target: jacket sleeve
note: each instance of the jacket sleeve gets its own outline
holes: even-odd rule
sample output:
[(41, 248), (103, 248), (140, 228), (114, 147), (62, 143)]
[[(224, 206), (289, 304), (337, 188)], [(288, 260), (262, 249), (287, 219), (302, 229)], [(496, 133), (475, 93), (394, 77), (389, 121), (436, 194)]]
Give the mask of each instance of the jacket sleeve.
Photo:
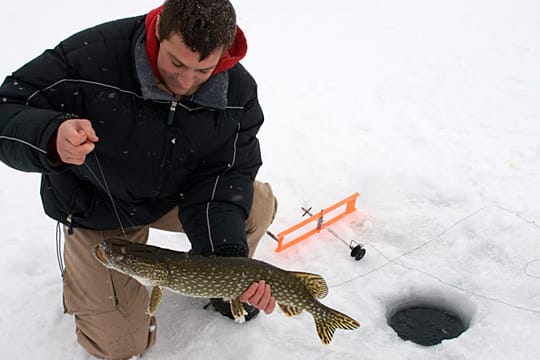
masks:
[(51, 166), (46, 155), (49, 141), (56, 131), (60, 123), (66, 119), (75, 116), (67, 113), (68, 104), (63, 105), (60, 101), (54, 101), (62, 95), (47, 90), (51, 85), (70, 77), (70, 69), (66, 62), (62, 47), (58, 45), (55, 49), (46, 51), (41, 55), (7, 77), (0, 88), (0, 160), (9, 166), (19, 170), (31, 172), (45, 172), (58, 171), (62, 169)]
[(238, 129), (236, 136), (227, 144), (227, 149), (223, 149), (213, 156), (206, 165), (197, 170), (190, 179), (189, 185), (184, 193), (180, 195), (179, 210), (180, 220), (191, 242), (193, 252), (205, 255), (214, 254), (221, 256), (248, 256), (245, 221), (250, 211), (253, 199), (253, 182), (258, 170), (262, 163), (257, 133), (264, 120), (263, 114), (257, 96), (256, 86), (250, 98), (244, 107), (237, 123)]

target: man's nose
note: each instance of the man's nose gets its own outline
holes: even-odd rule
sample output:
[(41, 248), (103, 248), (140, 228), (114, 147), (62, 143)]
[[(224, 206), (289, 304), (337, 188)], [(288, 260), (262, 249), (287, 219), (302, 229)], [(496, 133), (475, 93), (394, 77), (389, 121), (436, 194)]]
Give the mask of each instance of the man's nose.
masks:
[(179, 83), (180, 83), (183, 88), (187, 89), (191, 88), (194, 83), (194, 75), (192, 71), (188, 70), (185, 70), (178, 72), (177, 77)]

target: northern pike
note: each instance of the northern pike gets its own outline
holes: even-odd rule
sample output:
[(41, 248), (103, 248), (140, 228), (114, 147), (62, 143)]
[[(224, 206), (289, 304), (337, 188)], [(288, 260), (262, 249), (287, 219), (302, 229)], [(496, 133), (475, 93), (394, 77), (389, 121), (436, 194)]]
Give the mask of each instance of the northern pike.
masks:
[(107, 267), (128, 275), (134, 278), (143, 285), (153, 287), (147, 313), (154, 315), (161, 300), (163, 288), (167, 288), (175, 292), (192, 297), (221, 298), (230, 301), (231, 311), (235, 319), (241, 321), (246, 313), (239, 298), (253, 283), (263, 280), (270, 285), (273, 297), (280, 308), (287, 316), (297, 316), (304, 310), (308, 311), (314, 318), (319, 338), (323, 344), (329, 344), (337, 328), (353, 330), (359, 327), (359, 323), (352, 318), (322, 304), (317, 300), (325, 297), (328, 292), (327, 284), (320, 275), (310, 273), (287, 271), (262, 261), (241, 257), (205, 257), (144, 244), (138, 244), (116, 239), (102, 242), (94, 247), (93, 253), (97, 260)]

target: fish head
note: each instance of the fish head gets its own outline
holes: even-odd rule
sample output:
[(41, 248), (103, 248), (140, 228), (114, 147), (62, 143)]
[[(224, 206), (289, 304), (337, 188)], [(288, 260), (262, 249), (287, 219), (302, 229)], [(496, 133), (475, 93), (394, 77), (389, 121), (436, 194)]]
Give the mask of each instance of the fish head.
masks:
[(145, 285), (159, 285), (159, 281), (166, 277), (167, 273), (166, 265), (163, 260), (156, 251), (156, 247), (135, 243), (120, 239), (110, 239), (100, 243), (93, 248), (93, 255), (100, 263), (107, 267), (128, 275), (132, 276)]

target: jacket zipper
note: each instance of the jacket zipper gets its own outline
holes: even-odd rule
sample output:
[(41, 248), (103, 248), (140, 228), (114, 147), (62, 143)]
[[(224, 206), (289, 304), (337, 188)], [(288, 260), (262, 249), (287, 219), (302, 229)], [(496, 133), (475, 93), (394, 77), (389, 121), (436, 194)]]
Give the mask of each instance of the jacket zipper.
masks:
[(168, 117), (167, 124), (169, 126), (173, 125), (174, 121), (174, 118), (176, 110), (177, 105), (177, 101), (172, 101)]
[(164, 174), (166, 170), (165, 165), (172, 149), (172, 145), (170, 137), (171, 137), (171, 132), (170, 127), (174, 124), (174, 120), (178, 101), (173, 100), (171, 103), (167, 120), (166, 135), (165, 133), (164, 140), (165, 142), (162, 153), (162, 157), (159, 170), (160, 176), (158, 182), (157, 188), (155, 192), (157, 196), (161, 190), (163, 178), (164, 178)]

